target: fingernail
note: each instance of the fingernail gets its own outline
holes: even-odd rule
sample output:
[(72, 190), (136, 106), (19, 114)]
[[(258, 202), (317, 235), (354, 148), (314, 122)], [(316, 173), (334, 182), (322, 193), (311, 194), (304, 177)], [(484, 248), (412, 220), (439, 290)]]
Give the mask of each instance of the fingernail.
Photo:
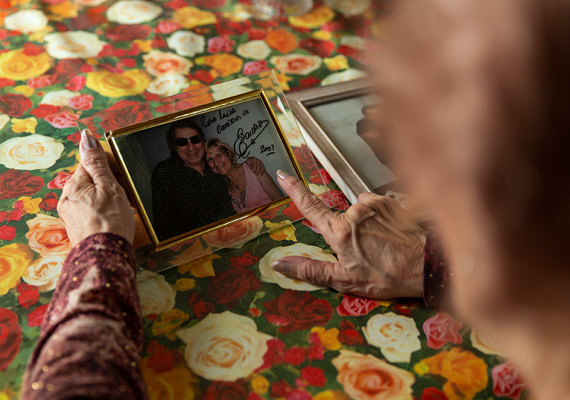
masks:
[(291, 273), (292, 267), (290, 263), (278, 260), (273, 263), (272, 266), (274, 270), (285, 275), (291, 275)]
[(277, 170), (277, 172), (276, 173), (279, 178), (284, 180), (285, 179), (290, 176), (288, 173), (282, 170)]
[(89, 149), (96, 148), (97, 146), (97, 141), (93, 136), (90, 130), (88, 129), (84, 129), (81, 133), (81, 146), (85, 149)]

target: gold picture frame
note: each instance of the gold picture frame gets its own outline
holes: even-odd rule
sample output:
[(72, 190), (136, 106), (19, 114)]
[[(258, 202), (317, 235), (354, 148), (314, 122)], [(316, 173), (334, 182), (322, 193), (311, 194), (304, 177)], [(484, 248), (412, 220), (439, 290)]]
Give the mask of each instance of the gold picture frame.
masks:
[(156, 251), (160, 251), (213, 231), (239, 221), (262, 214), (272, 209), (289, 203), (291, 199), (287, 196), (255, 208), (166, 239), (159, 239), (148, 212), (124, 157), (118, 139), (130, 135), (152, 128), (188, 118), (192, 118), (213, 111), (219, 110), (253, 100), (260, 100), (268, 114), (272, 124), (283, 147), (294, 172), (301, 181), (308, 187), (308, 184), (294, 155), (293, 150), (266, 94), (262, 88), (207, 104), (161, 116), (150, 120), (106, 132), (105, 137), (118, 164), (122, 174), (126, 181), (129, 193), (142, 219), (146, 230)]

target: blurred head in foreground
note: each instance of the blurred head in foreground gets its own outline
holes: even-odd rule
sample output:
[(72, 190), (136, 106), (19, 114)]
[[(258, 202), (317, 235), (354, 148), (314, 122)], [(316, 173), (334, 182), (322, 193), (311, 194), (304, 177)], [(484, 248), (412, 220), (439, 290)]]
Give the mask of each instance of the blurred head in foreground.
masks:
[[(391, 147), (393, 168), (410, 184), (410, 191), (433, 207), (445, 241), (455, 277), (455, 305), (467, 320), (496, 329), (525, 325), (549, 328), (542, 338), (564, 332), (570, 337), (568, 311), (561, 315), (559, 311), (570, 307), (570, 115), (570, 2), (563, 0), (452, 0), (407, 0), (400, 3), (384, 30), (379, 71), (386, 129)], [(529, 330), (510, 341), (522, 343), (536, 333)]]

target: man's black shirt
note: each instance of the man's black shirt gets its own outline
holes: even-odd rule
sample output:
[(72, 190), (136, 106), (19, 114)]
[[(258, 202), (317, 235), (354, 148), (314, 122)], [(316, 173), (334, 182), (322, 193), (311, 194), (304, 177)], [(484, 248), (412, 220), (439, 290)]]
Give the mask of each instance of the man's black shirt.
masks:
[(164, 240), (231, 216), (235, 214), (224, 177), (216, 174), (205, 164), (203, 176), (194, 169), (187, 166), (180, 160), (170, 158), (157, 164), (152, 174), (152, 183), (153, 215), (155, 231), (159, 240)]

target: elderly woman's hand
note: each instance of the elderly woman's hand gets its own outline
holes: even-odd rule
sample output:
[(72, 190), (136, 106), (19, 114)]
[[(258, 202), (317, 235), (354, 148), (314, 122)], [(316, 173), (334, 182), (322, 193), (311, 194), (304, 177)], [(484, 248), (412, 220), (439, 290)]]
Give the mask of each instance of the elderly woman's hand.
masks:
[(72, 177), (65, 186), (58, 207), (58, 212), (65, 224), (72, 246), (89, 236), (96, 233), (113, 233), (119, 235), (132, 242), (135, 230), (134, 220), (126, 194), (124, 190), (117, 181), (111, 171), (105, 152), (89, 130), (82, 131), (80, 147), (81, 162)]
[(339, 261), (335, 263), (314, 260), (296, 256), (283, 258), (276, 262), (273, 267), (278, 272), (290, 277), (333, 288), (339, 291), (374, 298), (414, 297), (423, 295), (423, 269), (425, 233), (393, 199), (373, 194), (360, 194), (359, 203), (352, 206), (343, 214), (332, 212), (296, 178), (279, 170), (278, 180), (282, 188), (291, 198), (303, 215), (320, 230), (324, 238), (338, 256)]

